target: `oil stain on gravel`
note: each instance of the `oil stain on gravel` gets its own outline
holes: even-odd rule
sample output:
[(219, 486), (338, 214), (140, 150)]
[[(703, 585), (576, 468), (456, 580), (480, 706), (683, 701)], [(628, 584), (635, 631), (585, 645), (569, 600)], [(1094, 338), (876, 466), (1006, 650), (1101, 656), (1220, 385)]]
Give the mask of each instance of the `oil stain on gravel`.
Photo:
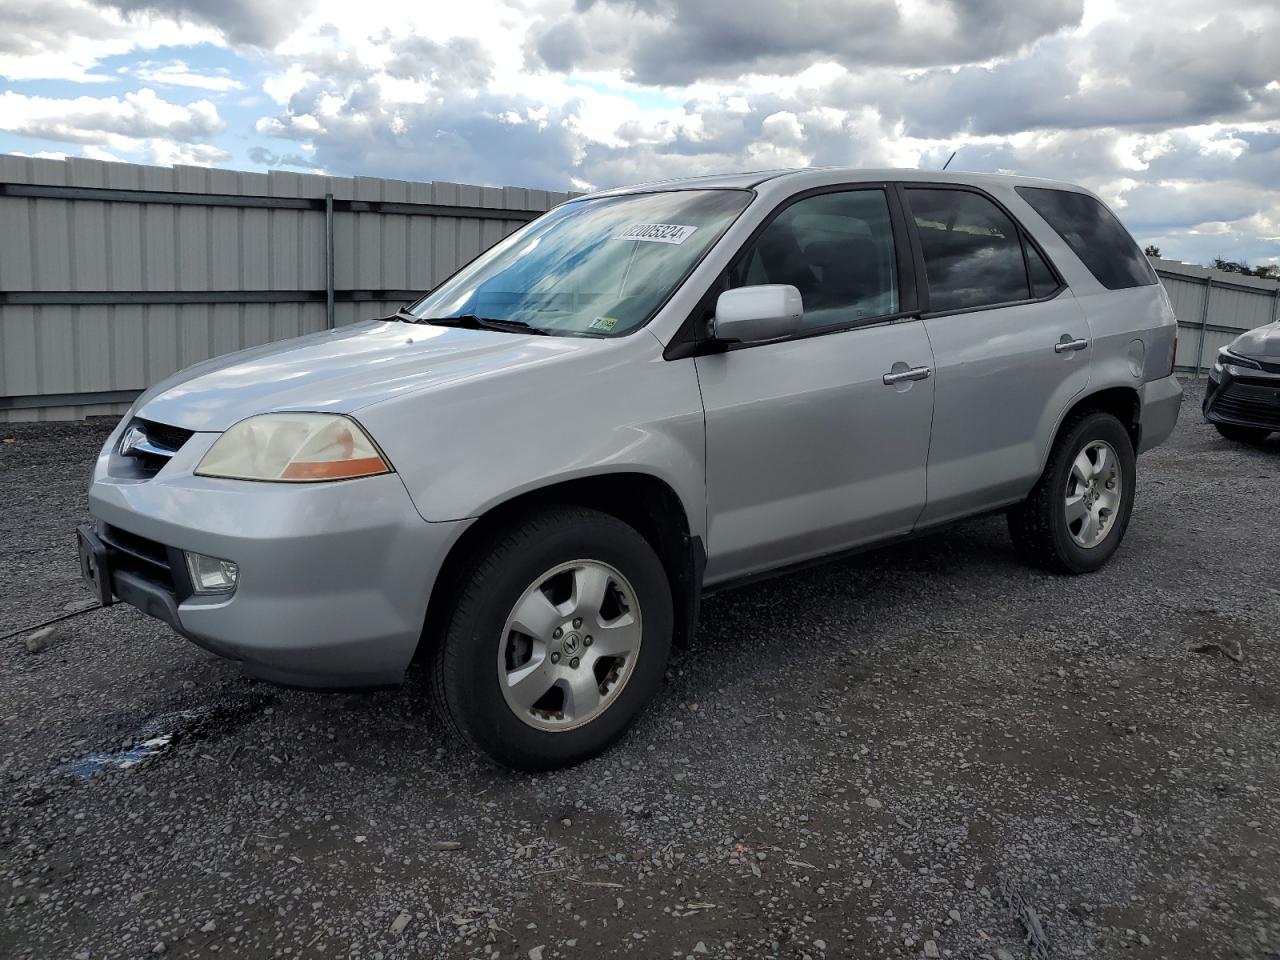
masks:
[(91, 752), (59, 766), (56, 771), (82, 778), (89, 778), (108, 769), (126, 770), (156, 757), (169, 748), (180, 733), (200, 716), (198, 711), (188, 710), (165, 714), (153, 718), (142, 725), (126, 745), (115, 750)]

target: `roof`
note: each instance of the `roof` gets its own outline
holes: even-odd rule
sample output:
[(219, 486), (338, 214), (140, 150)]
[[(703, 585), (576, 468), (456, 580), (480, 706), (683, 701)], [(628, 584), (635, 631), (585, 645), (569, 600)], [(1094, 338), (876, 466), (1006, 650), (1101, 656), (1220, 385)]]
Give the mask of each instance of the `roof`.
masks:
[(644, 182), (637, 184), (617, 187), (588, 193), (577, 199), (593, 198), (633, 193), (683, 189), (749, 189), (764, 181), (797, 172), (792, 169), (779, 169), (762, 171), (707, 175), (683, 178), (674, 178)]
[(767, 181), (781, 184), (789, 180), (811, 179), (815, 174), (836, 182), (918, 181), (995, 186), (1035, 186), (1082, 191), (1079, 186), (1061, 181), (1005, 174), (936, 171), (908, 168), (809, 167), (723, 174), (653, 181), (589, 193), (577, 200), (634, 193), (695, 189), (751, 189)]

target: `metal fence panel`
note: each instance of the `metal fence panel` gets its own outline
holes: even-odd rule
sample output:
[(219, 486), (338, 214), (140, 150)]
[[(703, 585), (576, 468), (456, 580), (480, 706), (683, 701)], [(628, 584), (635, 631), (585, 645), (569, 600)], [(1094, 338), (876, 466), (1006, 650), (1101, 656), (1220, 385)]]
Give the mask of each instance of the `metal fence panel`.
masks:
[(1170, 298), (1180, 329), (1177, 370), (1197, 377), (1211, 367), (1218, 350), (1232, 341), (1242, 332), (1261, 326), (1280, 318), (1280, 281), (1269, 280), (1161, 259), (1151, 260)]
[(571, 197), (569, 193), (358, 177), (342, 178), (284, 172), (264, 174), (191, 167), (162, 168), (79, 159), (61, 161), (0, 155), (0, 420), (63, 419), (122, 411), (134, 395), (178, 369), (210, 357), (384, 314), (436, 285), (462, 265), (530, 219)]
[[(526, 221), (572, 196), (522, 188), (321, 176), (277, 171), (266, 174), (187, 167), (162, 168), (75, 158), (63, 161), (0, 155), (0, 420), (63, 419), (121, 411), (140, 390), (189, 364), (225, 353), (386, 314), (414, 295), (431, 288)], [(1179, 319), (1179, 369), (1197, 375), (1234, 336), (1278, 317), (1280, 283), (1159, 259), (1153, 261)]]

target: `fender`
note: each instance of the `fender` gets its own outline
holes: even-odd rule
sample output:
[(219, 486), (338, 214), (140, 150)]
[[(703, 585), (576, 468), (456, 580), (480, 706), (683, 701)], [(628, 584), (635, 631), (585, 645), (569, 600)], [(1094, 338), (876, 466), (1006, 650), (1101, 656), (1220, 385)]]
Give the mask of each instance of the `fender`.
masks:
[(357, 419), (371, 431), (403, 478), (413, 502), (425, 520), (436, 522), (475, 518), (516, 497), (556, 484), (610, 474), (629, 473), (652, 475), (675, 491), (688, 517), (690, 535), (706, 538), (704, 412), (692, 360), (665, 362), (661, 344), (645, 331), (614, 341), (598, 341), (598, 348), (539, 361), (536, 371), (517, 364), (495, 369), (481, 369), (473, 376), (378, 402), (356, 412)]
[(1115, 414), (1130, 431), (1136, 451), (1139, 445), (1142, 414), (1141, 391), (1145, 384), (1168, 376), (1175, 336), (1176, 321), (1162, 286), (1157, 284), (1114, 291), (1105, 291), (1076, 297), (1087, 317), (1092, 337), (1090, 382), (1085, 392), (1060, 414), (1040, 452), (1041, 473), (1063, 422), (1078, 409), (1092, 404)]

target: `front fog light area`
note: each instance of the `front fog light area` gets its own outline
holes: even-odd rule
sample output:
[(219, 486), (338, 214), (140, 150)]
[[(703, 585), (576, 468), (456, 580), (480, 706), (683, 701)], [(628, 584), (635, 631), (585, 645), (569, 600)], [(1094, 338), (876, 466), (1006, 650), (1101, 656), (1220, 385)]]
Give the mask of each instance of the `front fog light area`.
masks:
[(194, 592), (201, 595), (231, 593), (236, 587), (239, 573), (238, 565), (234, 562), (187, 551), (185, 557)]

